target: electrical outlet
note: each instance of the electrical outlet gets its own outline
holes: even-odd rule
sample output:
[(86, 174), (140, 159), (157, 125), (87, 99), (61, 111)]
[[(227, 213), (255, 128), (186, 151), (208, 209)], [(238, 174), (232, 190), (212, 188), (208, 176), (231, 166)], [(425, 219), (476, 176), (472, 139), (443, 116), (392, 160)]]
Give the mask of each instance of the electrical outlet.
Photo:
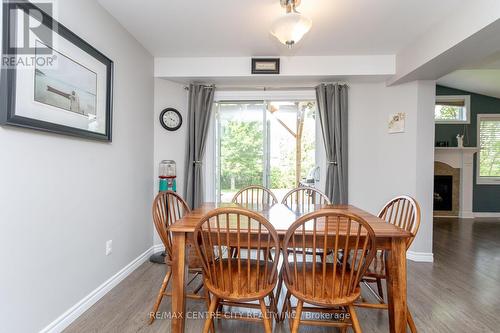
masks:
[(108, 256), (112, 253), (112, 240), (108, 240), (106, 243), (106, 249), (105, 253), (107, 257)]

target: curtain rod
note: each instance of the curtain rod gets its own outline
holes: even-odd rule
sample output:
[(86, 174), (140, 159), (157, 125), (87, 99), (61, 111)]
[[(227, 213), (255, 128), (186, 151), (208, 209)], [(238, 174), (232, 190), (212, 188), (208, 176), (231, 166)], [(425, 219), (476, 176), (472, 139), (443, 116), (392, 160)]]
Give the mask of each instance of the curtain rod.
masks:
[(315, 88), (314, 86), (292, 87), (270, 87), (248, 86), (217, 86), (216, 89), (220, 91), (246, 91), (244, 90), (253, 91), (275, 91), (280, 90), (284, 91), (289, 90), (314, 90)]
[[(320, 83), (313, 86), (256, 86), (258, 85), (253, 86), (249, 86), (227, 85), (216, 85), (216, 90), (221, 91), (276, 91), (299, 90), (315, 90), (315, 87), (320, 84), (331, 84), (329, 83)], [(349, 86), (346, 82), (331, 82), (334, 84), (344, 85)], [(189, 86), (185, 86), (185, 90), (189, 90)]]

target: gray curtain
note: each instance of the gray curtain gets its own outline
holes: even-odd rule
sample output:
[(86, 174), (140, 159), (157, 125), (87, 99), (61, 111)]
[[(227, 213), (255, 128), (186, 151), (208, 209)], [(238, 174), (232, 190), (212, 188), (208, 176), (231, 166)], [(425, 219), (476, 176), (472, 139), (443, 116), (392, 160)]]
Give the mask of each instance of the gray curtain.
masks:
[(316, 87), (316, 94), (319, 118), (321, 126), (323, 139), (325, 147), (327, 163), (326, 168), (326, 185), (325, 192), (333, 204), (348, 204), (348, 144), (347, 140), (348, 126), (348, 86), (337, 84), (321, 84)]
[(202, 173), (202, 162), (204, 157), (206, 142), (213, 106), (215, 87), (196, 84), (191, 84), (189, 88), (188, 127), (188, 137), (185, 170), (186, 179), (184, 185), (184, 191), (185, 199), (192, 209), (196, 208), (203, 202), (204, 188), (204, 181)]

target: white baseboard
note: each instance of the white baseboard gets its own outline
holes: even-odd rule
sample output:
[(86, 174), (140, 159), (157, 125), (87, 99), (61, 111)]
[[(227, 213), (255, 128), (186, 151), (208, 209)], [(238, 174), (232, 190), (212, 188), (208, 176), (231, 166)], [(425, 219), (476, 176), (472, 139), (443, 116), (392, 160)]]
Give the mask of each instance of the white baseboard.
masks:
[(76, 319), (93, 305), (113, 288), (123, 280), (143, 263), (145, 262), (154, 251), (155, 246), (152, 246), (110, 278), (77, 303), (69, 309), (47, 326), (40, 331), (40, 333), (58, 333), (62, 331), (72, 323)]
[(433, 253), (428, 253), (411, 251), (407, 251), (407, 256), (406, 254), (407, 259), (412, 261), (419, 262), (428, 262), (432, 263), (433, 261)]
[(460, 218), (464, 219), (483, 218), (500, 218), (500, 213), (498, 212), (473, 212), (469, 214), (464, 214), (459, 216), (443, 215), (435, 215), (432, 217), (439, 218)]
[(160, 252), (165, 250), (165, 248), (163, 244), (157, 244), (152, 247), (153, 254), (154, 253)]
[(462, 211), (459, 213), (459, 217), (465, 219), (471, 219), (475, 217), (473, 212), (471, 211)]
[(500, 218), (500, 213), (498, 212), (490, 212), (492, 213), (486, 212), (475, 212), (473, 213), (475, 218)]

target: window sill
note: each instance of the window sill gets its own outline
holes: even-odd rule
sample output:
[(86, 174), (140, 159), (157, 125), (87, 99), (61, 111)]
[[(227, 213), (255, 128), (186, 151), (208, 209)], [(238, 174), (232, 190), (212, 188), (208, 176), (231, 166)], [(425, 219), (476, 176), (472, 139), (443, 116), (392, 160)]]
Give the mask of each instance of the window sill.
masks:
[(452, 120), (448, 121), (442, 120), (435, 120), (435, 124), (438, 125), (444, 125), (448, 124), (451, 125), (466, 124), (470, 124), (470, 120)]
[(500, 178), (486, 178), (485, 180), (485, 177), (477, 177), (476, 181), (476, 185), (500, 185)]

